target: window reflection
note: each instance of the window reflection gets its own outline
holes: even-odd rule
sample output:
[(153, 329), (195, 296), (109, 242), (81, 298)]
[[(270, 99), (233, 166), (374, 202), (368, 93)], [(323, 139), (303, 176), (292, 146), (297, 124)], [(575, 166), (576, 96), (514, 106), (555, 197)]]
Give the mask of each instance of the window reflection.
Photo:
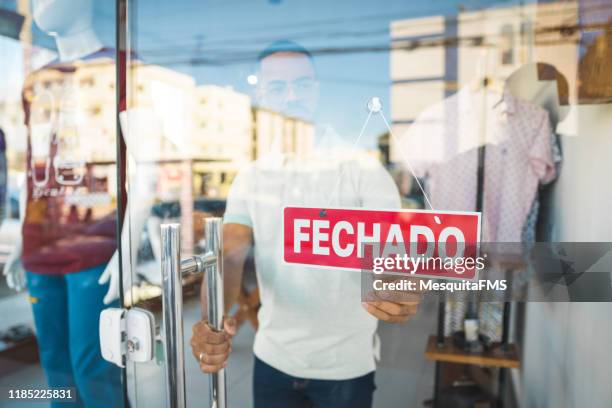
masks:
[[(309, 367), (335, 369), (361, 363), (373, 368), (371, 340), (376, 326), (360, 314), (358, 283), (345, 275), (314, 271), (307, 278), (281, 264), (282, 206), (394, 208), (483, 211), (483, 241), (514, 260), (515, 285), (544, 300), (610, 300), (609, 274), (585, 274), (571, 280), (566, 272), (587, 265), (609, 271), (605, 250), (578, 251), (547, 244), (552, 260), (544, 278), (524, 254), (544, 242), (606, 242), (610, 239), (609, 184), (610, 21), (612, 7), (604, 0), (505, 2), (306, 2), (276, 1), (247, 3), (131, 1), (125, 100), (116, 101), (114, 2), (61, 0), (0, 1), (0, 148), (1, 256), (10, 287), (30, 286), (30, 296), (41, 299), (49, 292), (47, 276), (74, 277), (88, 270), (96, 293), (78, 301), (87, 321), (96, 322), (94, 311), (119, 297), (117, 243), (123, 241), (124, 301), (156, 311), (161, 294), (159, 226), (164, 222), (181, 222), (183, 255), (205, 250), (202, 218), (219, 215), (253, 229), (255, 245), (248, 254), (236, 314), (244, 324), (238, 334), (247, 351), (235, 360), (241, 369), (250, 370), (252, 342), (264, 343), (255, 352), (279, 366), (295, 357)], [(564, 315), (579, 316), (585, 332), (594, 329), (603, 309), (596, 304), (587, 312), (572, 303), (561, 317), (556, 303), (525, 307), (512, 338), (526, 350), (519, 378), (526, 394), (514, 396), (528, 406), (564, 403), (547, 401), (548, 395), (564, 395), (565, 384), (536, 382), (552, 370), (548, 361), (584, 359), (570, 350), (559, 354), (548, 332), (590, 349), (600, 345), (597, 339), (584, 338)], [(398, 394), (418, 403), (434, 394), (434, 366), (421, 355), (428, 335), (435, 331), (435, 304), (430, 303), (405, 326), (378, 325), (382, 343), (377, 369), (381, 378), (398, 368), (403, 377), (400, 386), (377, 380), (376, 405), (388, 406)], [(467, 316), (479, 315), (479, 333), (491, 341), (502, 340), (503, 302), (482, 302), (475, 309), (468, 299), (456, 298), (445, 304), (444, 334), (451, 337), (462, 330)], [(130, 368), (132, 405), (159, 406), (163, 387), (162, 366), (155, 362)], [(64, 362), (52, 368), (41, 322), (50, 319), (24, 295), (20, 298), (30, 320), (16, 332), (33, 339), (35, 323), (43, 366), (51, 384), (54, 371), (70, 377)], [(126, 171), (127, 201), (123, 236), (116, 236), (117, 178)], [(185, 280), (188, 321), (200, 320), (196, 296), (199, 277)], [(123, 168), (117, 168), (116, 114), (128, 148)], [(600, 370), (593, 390), (610, 379), (608, 366), (589, 361), (578, 368)], [(296, 337), (287, 347), (266, 343), (271, 328)], [(187, 352), (188, 376), (203, 380), (196, 363)], [(581, 263), (568, 254), (587, 252), (590, 258)], [(586, 406), (596, 406), (583, 389), (578, 391)], [(367, 108), (373, 97), (381, 103), (380, 113)], [(417, 364), (420, 390), (410, 389)], [(499, 277), (510, 269), (490, 267), (490, 274)], [(349, 341), (332, 339), (342, 328)], [(281, 314), (292, 324), (284, 325), (273, 319)], [(593, 392), (598, 402), (606, 400), (605, 392)], [(84, 346), (93, 351), (98, 344), (93, 341)], [(286, 372), (306, 373), (283, 365)]]

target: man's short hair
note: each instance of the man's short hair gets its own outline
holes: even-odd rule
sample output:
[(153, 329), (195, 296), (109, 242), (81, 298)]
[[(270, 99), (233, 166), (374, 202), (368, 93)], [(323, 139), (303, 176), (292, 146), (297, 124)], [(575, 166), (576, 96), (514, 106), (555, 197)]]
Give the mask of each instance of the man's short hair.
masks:
[(259, 64), (264, 58), (277, 53), (295, 53), (305, 55), (313, 63), (313, 58), (311, 53), (307, 49), (300, 45), (292, 41), (288, 40), (279, 40), (269, 45), (259, 54), (257, 60)]

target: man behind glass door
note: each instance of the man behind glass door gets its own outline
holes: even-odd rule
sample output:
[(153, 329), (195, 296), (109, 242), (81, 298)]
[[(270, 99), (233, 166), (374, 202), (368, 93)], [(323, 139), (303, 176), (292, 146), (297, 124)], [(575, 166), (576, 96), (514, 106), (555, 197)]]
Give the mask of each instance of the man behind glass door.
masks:
[[(261, 305), (258, 315), (259, 325), (254, 344), (255, 364), (253, 381), (254, 407), (371, 407), (374, 390), (375, 350), (375, 333), (378, 319), (393, 322), (404, 322), (416, 313), (418, 302), (391, 302), (361, 303), (360, 273), (285, 264), (283, 258), (282, 210), (284, 206), (335, 207), (359, 207), (381, 209), (400, 208), (400, 199), (395, 184), (379, 162), (339, 136), (328, 126), (317, 130), (313, 151), (291, 153), (273, 150), (239, 172), (230, 189), (224, 221), (225, 310), (235, 302), (239, 294), (244, 262), (250, 247), (253, 243)], [(262, 106), (283, 114), (309, 120), (314, 118), (319, 100), (319, 86), (310, 52), (289, 40), (271, 44), (259, 57), (258, 98)], [(191, 342), (194, 355), (205, 373), (216, 372), (225, 366), (231, 347), (231, 338), (236, 332), (234, 320), (226, 318), (223, 332), (215, 332), (203, 321), (194, 325)], [(206, 304), (204, 287), (201, 301)]]

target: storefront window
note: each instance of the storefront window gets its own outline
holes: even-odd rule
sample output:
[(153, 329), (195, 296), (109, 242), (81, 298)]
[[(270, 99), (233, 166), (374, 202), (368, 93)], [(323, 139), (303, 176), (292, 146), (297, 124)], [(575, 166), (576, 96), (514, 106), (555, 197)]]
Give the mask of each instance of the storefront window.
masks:
[[(184, 320), (184, 367), (187, 406), (208, 402), (208, 375), (224, 366), (229, 406), (297, 406), (298, 402), (336, 406), (456, 406), (468, 396), (484, 406), (610, 406), (612, 367), (588, 351), (604, 349), (612, 333), (608, 320), (612, 298), (611, 173), (612, 85), (609, 74), (612, 7), (606, 0), (502, 2), (310, 1), (204, 2), (200, 1), (0, 1), (0, 215), (0, 252), (6, 284), (0, 285), (0, 359), (9, 358), (14, 369), (0, 369), (0, 385), (67, 388), (86, 406), (167, 406), (175, 397), (168, 361), (180, 350), (168, 350), (163, 261), (167, 255), (160, 227), (180, 223), (180, 258), (208, 255), (206, 218), (223, 218), (226, 316), (225, 337), (206, 326), (206, 289), (202, 273), (182, 277), (181, 316)], [(117, 367), (99, 342), (99, 312), (110, 307), (146, 310), (154, 320), (152, 359)], [(453, 261), (428, 273), (423, 266), (385, 267), (394, 254)], [(377, 289), (383, 283), (396, 285), (405, 278), (426, 288)], [(465, 252), (482, 261), (482, 267), (455, 263)], [(579, 379), (593, 371), (589, 385)]]

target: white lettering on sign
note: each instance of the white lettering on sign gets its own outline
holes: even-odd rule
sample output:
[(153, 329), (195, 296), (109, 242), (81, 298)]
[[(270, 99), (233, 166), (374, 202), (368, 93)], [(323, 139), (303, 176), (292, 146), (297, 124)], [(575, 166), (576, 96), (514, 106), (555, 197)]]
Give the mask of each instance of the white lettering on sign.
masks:
[(302, 228), (310, 227), (310, 220), (306, 219), (294, 219), (294, 253), (301, 253), (301, 243), (305, 241), (309, 241), (310, 235), (311, 234), (302, 232)]
[[(331, 243), (330, 239), (330, 223), (326, 220), (312, 220), (312, 230), (310, 220), (296, 218), (293, 223), (294, 243), (294, 253), (301, 253), (302, 243), (312, 241), (312, 253), (316, 255), (330, 255), (330, 247), (336, 256), (345, 257), (351, 256), (357, 244), (357, 257), (363, 257), (363, 243), (377, 244), (381, 242), (381, 225), (377, 223), (371, 223), (372, 231), (371, 235), (366, 233), (365, 223), (357, 222), (357, 234), (355, 238), (353, 225), (346, 221), (340, 221), (334, 224), (331, 231)], [(449, 227), (442, 229), (436, 242), (433, 230), (428, 227), (420, 225), (411, 225), (409, 230), (410, 242), (410, 254), (414, 257), (421, 256), (427, 258), (433, 257), (437, 241), (438, 257), (447, 258), (446, 244), (449, 238), (453, 237), (456, 242), (455, 258), (463, 256), (465, 251), (465, 236), (459, 228)], [(384, 240), (383, 256), (405, 253), (404, 238), (400, 225), (396, 224), (391, 224)], [(342, 245), (340, 237), (342, 233), (346, 234), (351, 242)], [(427, 244), (424, 252), (418, 252), (419, 244)], [(423, 238), (419, 243), (419, 238)]]
[(333, 229), (332, 234), (332, 247), (334, 251), (338, 256), (343, 257), (349, 257), (352, 253), (354, 249), (354, 244), (349, 243), (343, 248), (340, 244), (340, 235), (343, 230), (350, 235), (354, 234), (354, 230), (352, 224), (346, 221), (339, 221)]
[(383, 256), (386, 257), (392, 254), (400, 254), (404, 253), (405, 249), (404, 244), (403, 246), (404, 240), (399, 224), (392, 224), (390, 227), (385, 244), (383, 252)]
[(357, 227), (358, 231), (357, 236), (357, 257), (363, 257), (363, 243), (380, 243), (380, 223), (373, 223), (372, 225), (373, 231), (372, 235), (365, 235), (365, 223), (361, 222), (357, 222)]
[(442, 258), (447, 258), (446, 245), (449, 236), (453, 236), (455, 238), (457, 245), (455, 256), (455, 258), (462, 257), (464, 253), (465, 249), (465, 238), (463, 232), (459, 229), (455, 227), (447, 227), (442, 230), (438, 239), (439, 243), (438, 245), (439, 255)]
[(329, 221), (325, 220), (313, 220), (313, 254), (320, 255), (329, 255), (329, 247), (321, 247), (321, 241), (329, 241), (329, 233), (321, 231), (324, 229), (327, 230), (329, 229)]
[[(425, 226), (420, 226), (416, 225), (411, 227), (410, 232), (410, 254), (413, 256), (423, 256), (427, 258), (432, 258), (434, 251), (435, 240), (433, 232), (431, 229)], [(424, 236), (427, 243), (427, 250), (423, 253), (418, 253), (418, 236)]]

